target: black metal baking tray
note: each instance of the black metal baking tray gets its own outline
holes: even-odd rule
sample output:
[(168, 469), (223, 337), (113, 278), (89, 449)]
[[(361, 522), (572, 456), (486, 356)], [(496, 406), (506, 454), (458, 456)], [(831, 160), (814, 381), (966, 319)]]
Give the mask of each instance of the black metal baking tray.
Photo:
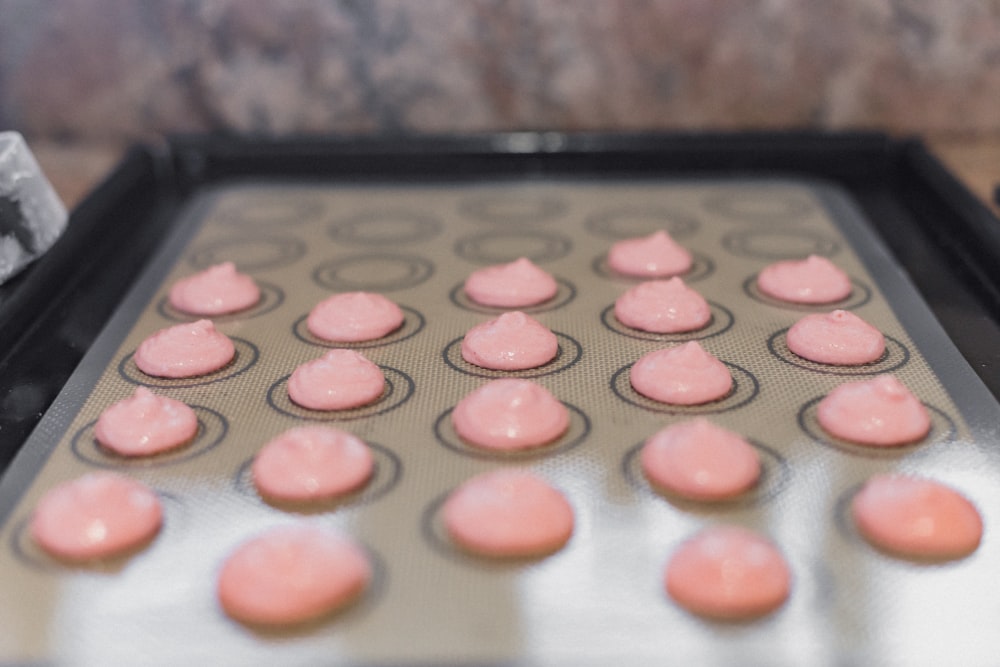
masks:
[(410, 137), (386, 138), (302, 137), (288, 139), (187, 136), (132, 148), (115, 170), (72, 214), (68, 232), (46, 256), (12, 282), (0, 287), (0, 470), (5, 468), (52, 402), (135, 278), (169, 231), (175, 215), (201, 188), (239, 180), (264, 178), (304, 182), (416, 182), (561, 178), (616, 180), (643, 178), (791, 177), (822, 180), (839, 186), (855, 199), (966, 359), (996, 397), (1000, 397), (1000, 280), (992, 269), (1000, 258), (1000, 224), (990, 211), (965, 189), (916, 138), (895, 138), (879, 133), (834, 133), (800, 132), (716, 134), (568, 134), (549, 132), (525, 132), (465, 137)]

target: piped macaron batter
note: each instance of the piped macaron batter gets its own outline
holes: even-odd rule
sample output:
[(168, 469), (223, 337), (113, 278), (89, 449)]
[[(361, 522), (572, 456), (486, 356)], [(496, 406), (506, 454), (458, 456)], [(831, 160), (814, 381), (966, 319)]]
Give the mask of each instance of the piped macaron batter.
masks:
[(527, 258), (522, 257), (510, 263), (490, 266), (472, 272), (467, 278), (464, 284), (464, 291), (471, 300), (482, 305), (501, 308), (523, 308), (540, 304), (550, 300), (558, 293), (558, 284), (552, 275)]
[(177, 448), (191, 441), (197, 433), (199, 428), (197, 416), (189, 406), (178, 400), (154, 394), (150, 389), (139, 386), (131, 396), (108, 407), (102, 412), (94, 428), (95, 437), (103, 447), (118, 455), (130, 457), (151, 456)]
[(680, 277), (675, 277), (668, 279), (643, 282), (629, 289), (616, 300), (614, 310), (616, 318), (624, 325), (635, 329), (656, 333), (680, 333), (694, 331), (704, 328), (711, 321), (712, 315), (710, 307), (705, 299), (695, 290), (687, 286)]
[(660, 230), (646, 237), (627, 239), (614, 243), (609, 250), (607, 259), (609, 267), (614, 271), (625, 276), (650, 279), (670, 277), (688, 272), (693, 264), (693, 258), (690, 252), (674, 240), (666, 231)]
[(307, 329), (314, 335), (323, 340), (344, 343), (376, 340), (385, 336), (401, 327), (405, 318), (403, 311), (391, 300), (377, 293), (359, 291), (335, 294), (318, 303), (310, 312), (307, 319)]
[(800, 304), (821, 304), (832, 303), (843, 300), (850, 296), (852, 289), (850, 279), (843, 271), (827, 258), (816, 255), (811, 255), (803, 260), (784, 260), (767, 266), (758, 274), (757, 283), (759, 290), (764, 294), (778, 300)]
[(462, 341), (461, 352), (464, 361), (488, 369), (509, 371), (536, 368), (549, 362), (555, 358), (559, 350), (558, 340), (553, 332), (534, 318), (519, 311), (512, 311), (492, 320), (476, 325), (467, 332)]
[(838, 309), (826, 314), (809, 314), (798, 321), (786, 332), (786, 343), (790, 351), (802, 358), (818, 363), (849, 366), (860, 365), (874, 362), (881, 358), (885, 351), (885, 339), (883, 334), (876, 328), (849, 311)]
[(747, 619), (771, 613), (783, 605), (791, 592), (792, 573), (783, 555), (771, 541), (755, 532), (737, 526), (716, 526), (705, 529), (686, 541), (671, 555), (665, 571), (664, 583), (667, 594), (681, 606), (696, 614), (712, 618), (730, 620)]
[(931, 420), (927, 408), (893, 375), (880, 375), (872, 379), (841, 384), (826, 395), (817, 405), (817, 419), (821, 427), (831, 435), (858, 444), (877, 447), (897, 446), (917, 442), (927, 435), (931, 427)]
[(360, 597), (372, 579), (373, 569), (366, 552), (352, 539), (333, 529), (310, 522), (271, 528), (239, 545), (224, 561), (218, 575), (216, 587), (218, 601), (227, 615), (236, 620), (250, 625), (269, 626), (289, 626), (317, 619), (349, 605)]
[(385, 378), (381, 368), (356, 351), (344, 349), (332, 349), (319, 358), (305, 363), (297, 367), (288, 380), (287, 390), (290, 399), (299, 406), (314, 410), (344, 410), (359, 407), (374, 402), (384, 392)]
[(681, 345), (651, 352), (643, 356), (632, 366), (629, 377), (632, 386), (639, 394), (660, 402), (676, 405), (698, 405), (721, 399), (731, 391), (733, 384), (732, 376), (726, 365), (709, 353), (696, 340)]
[(233, 262), (224, 262), (177, 281), (171, 288), (168, 295), (170, 305), (182, 312), (198, 316), (209, 317), (236, 313), (252, 307), (260, 301), (261, 294), (260, 289), (252, 277), (237, 270)]
[(227, 336), (216, 329), (211, 320), (203, 319), (192, 323), (183, 323), (158, 331), (144, 340), (136, 350), (134, 361), (139, 370), (151, 376), (176, 379), (202, 376), (217, 371), (229, 364), (235, 356), (235, 346)]
[(163, 510), (158, 496), (153, 490), (138, 481), (114, 472), (100, 471), (90, 473), (52, 488), (39, 501), (30, 520), (29, 531), (34, 541), (48, 554), (67, 561), (78, 562), (117, 556), (137, 548), (148, 542), (159, 532), (163, 519)]
[(497, 558), (532, 557), (548, 554), (561, 548), (569, 541), (574, 529), (574, 510), (562, 493), (536, 474), (522, 470), (502, 469), (481, 474), (465, 482), (451, 493), (442, 507), (442, 516), (448, 536), (461, 548), (477, 555)]
[(488, 382), (467, 395), (455, 406), (451, 416), (453, 426), (457, 434), (469, 444), (489, 450), (504, 451), (518, 451), (546, 445), (558, 439), (569, 428), (569, 414), (567, 408), (545, 387), (530, 380), (504, 378)]

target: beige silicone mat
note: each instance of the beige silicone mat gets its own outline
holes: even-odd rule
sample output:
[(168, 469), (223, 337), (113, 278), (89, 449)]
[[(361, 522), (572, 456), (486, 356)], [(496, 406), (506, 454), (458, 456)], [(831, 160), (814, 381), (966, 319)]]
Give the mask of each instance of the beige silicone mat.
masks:
[[(983, 663), (1000, 656), (1000, 555), (995, 534), (1000, 487), (996, 402), (961, 358), (849, 200), (822, 184), (788, 181), (591, 183), (549, 181), (529, 183), (353, 186), (246, 183), (203, 191), (177, 220), (177, 232), (132, 291), (3, 481), (0, 498), (12, 499), (0, 542), (0, 663), (130, 664), (559, 665), (654, 664)], [(502, 457), (469, 450), (449, 429), (448, 413), (460, 398), (496, 374), (469, 366), (457, 354), (457, 343), (468, 329), (498, 313), (467, 302), (459, 287), (472, 269), (526, 256), (556, 276), (561, 290), (551, 303), (527, 310), (558, 334), (561, 355), (545, 368), (509, 374), (535, 378), (566, 403), (574, 417), (566, 437), (531, 455)], [(306, 520), (338, 525), (362, 542), (376, 559), (376, 583), (358, 605), (310, 627), (262, 635), (227, 619), (214, 601), (215, 573), (231, 548), (268, 526)], [(490, 563), (457, 553), (441, 533), (436, 511), (445, 493), (465, 479), (502, 465), (535, 469), (568, 495), (578, 523), (569, 546), (552, 556), (528, 563)], [(156, 487), (166, 507), (165, 529), (147, 549), (127, 559), (73, 568), (51, 561), (27, 539), (25, 525), (40, 494), (62, 481), (102, 467), (122, 471)], [(776, 541), (794, 570), (794, 590), (784, 608), (748, 624), (700, 620), (677, 607), (662, 591), (663, 566), (677, 545), (705, 526), (727, 523), (753, 527)], [(892, 469), (924, 474), (956, 486), (980, 508), (987, 528), (981, 549), (963, 561), (921, 565), (881, 555), (858, 538), (843, 513), (852, 492), (871, 474)], [(345, 413), (315, 414), (290, 404), (283, 383), (295, 367), (325, 351), (301, 326), (311, 306), (333, 292), (364, 289), (384, 293), (404, 308), (406, 324), (384, 340), (355, 346), (386, 371), (388, 391), (375, 405)], [(811, 308), (780, 306), (754, 292), (754, 276), (766, 264), (811, 253), (828, 256), (850, 275), (855, 290), (843, 304), (884, 331), (887, 357), (865, 368), (833, 369), (795, 359), (784, 346), (782, 332)], [(217, 319), (217, 326), (236, 341), (238, 359), (217, 374), (191, 380), (157, 381), (136, 370), (130, 356), (146, 335), (184, 319), (165, 305), (164, 294), (177, 278), (230, 259), (263, 287), (263, 302), (247, 313)], [(247, 479), (248, 462), (267, 440), (287, 428), (313, 421), (329, 421), (366, 439), (376, 455), (377, 473), (364, 492), (307, 516), (290, 514), (260, 501)], [(649, 490), (635, 462), (638, 446), (659, 427), (700, 414), (745, 435), (759, 449), (765, 473), (757, 488), (735, 502), (713, 505), (673, 502)], [(665, 228), (696, 257), (686, 281), (710, 302), (714, 321), (703, 331), (677, 337), (625, 330), (610, 313), (615, 298), (635, 282), (610, 275), (603, 258), (612, 242)], [(837, 384), (885, 372), (895, 373), (931, 410), (934, 429), (923, 443), (878, 452), (828, 439), (814, 423), (814, 402)], [(203, 429), (191, 447), (151, 460), (122, 462), (96, 447), (91, 428), (102, 409), (131, 394), (139, 383), (195, 406)], [(628, 386), (627, 367), (648, 351), (695, 338), (732, 369), (736, 390), (718, 403), (678, 410), (643, 399)]]

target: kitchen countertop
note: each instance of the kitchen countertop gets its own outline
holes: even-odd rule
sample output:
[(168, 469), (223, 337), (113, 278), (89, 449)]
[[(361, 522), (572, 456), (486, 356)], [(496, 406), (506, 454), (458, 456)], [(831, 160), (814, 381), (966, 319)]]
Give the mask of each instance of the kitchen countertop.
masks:
[(333, 2), (274, 2), (270, 0), (213, 0), (209, 2), (122, 2), (118, 0), (23, 1), (0, 2), (5, 20), (0, 21), (0, 124), (21, 128), (35, 136), (128, 141), (137, 136), (152, 139), (171, 132), (276, 135), (325, 131), (339, 134), (464, 133), (541, 128), (587, 131), (679, 130), (808, 127), (825, 129), (886, 128), (899, 133), (997, 134), (998, 128), (1000, 5), (996, 2), (923, 2), (895, 0), (708, 2), (701, 0), (522, 0), (515, 2), (468, 0)]
[[(43, 169), (69, 209), (73, 208), (103, 179), (119, 160), (124, 152), (123, 148), (100, 144), (81, 144), (67, 145), (45, 142), (32, 142), (31, 147)], [(994, 198), (994, 192), (1000, 184), (1000, 136), (984, 137), (929, 137), (924, 139), (933, 152), (996, 214), (1000, 216), (1000, 208)]]

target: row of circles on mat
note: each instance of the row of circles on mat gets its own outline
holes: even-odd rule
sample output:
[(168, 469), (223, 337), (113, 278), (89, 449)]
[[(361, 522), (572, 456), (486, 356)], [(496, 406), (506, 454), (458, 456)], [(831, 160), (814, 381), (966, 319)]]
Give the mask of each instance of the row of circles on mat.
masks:
[[(74, 433), (69, 447), (78, 459), (97, 467), (152, 467), (182, 463), (214, 449), (224, 441), (229, 430), (227, 417), (209, 407), (193, 405), (200, 427), (190, 445), (155, 457), (143, 458), (122, 457), (109, 452), (98, 443), (94, 433), (94, 421)], [(268, 390), (266, 400), (270, 408), (283, 415), (310, 422), (341, 424), (385, 414), (403, 405), (412, 397), (415, 385), (410, 377), (397, 369), (381, 366), (387, 382), (383, 394), (371, 404), (350, 410), (324, 412), (305, 409), (292, 403), (287, 394), (287, 376), (272, 384)], [(499, 452), (470, 445), (455, 433), (451, 420), (451, 407), (434, 419), (433, 432), (438, 443), (450, 451), (473, 458), (506, 461), (546, 458), (576, 449), (587, 440), (591, 432), (591, 418), (577, 406), (564, 403), (570, 413), (569, 428), (556, 440), (543, 446), (515, 452)], [(622, 401), (650, 412), (683, 418), (716, 415), (745, 407), (759, 395), (759, 382), (750, 372), (726, 361), (734, 380), (731, 392), (720, 400), (696, 406), (677, 406), (655, 402), (635, 392), (628, 380), (629, 364), (615, 373), (610, 383), (611, 390)], [(796, 420), (800, 429), (810, 440), (840, 451), (867, 458), (893, 458), (910, 454), (927, 446), (950, 441), (956, 436), (955, 422), (940, 408), (924, 403), (931, 417), (930, 433), (918, 443), (888, 448), (873, 448), (844, 441), (828, 435), (819, 424), (816, 413), (821, 396), (809, 400), (798, 409)]]
[[(793, 474), (787, 458), (772, 447), (752, 439), (748, 443), (758, 452), (761, 464), (761, 474), (753, 488), (732, 499), (709, 502), (702, 502), (680, 498), (658, 490), (647, 481), (641, 468), (640, 455), (644, 442), (635, 443), (620, 455), (618, 473), (631, 489), (644, 498), (661, 500), (681, 511), (707, 514), (764, 507), (780, 497), (789, 486)], [(363, 488), (339, 499), (301, 505), (284, 505), (263, 500), (252, 484), (252, 457), (240, 464), (232, 477), (232, 487), (236, 493), (258, 506), (292, 514), (322, 516), (364, 507), (377, 502), (395, 489), (403, 475), (403, 462), (391, 449), (377, 443), (368, 443), (374, 459), (373, 475)], [(435, 550), (447, 557), (470, 563), (482, 561), (463, 552), (452, 544), (443, 525), (441, 509), (449, 493), (444, 491), (426, 505), (420, 516), (422, 535)], [(37, 570), (56, 570), (66, 567), (46, 554), (31, 540), (28, 529), (29, 516), (16, 522), (9, 544), (14, 554), (23, 563)], [(849, 517), (850, 502), (862, 486), (857, 484), (841, 492), (834, 505), (835, 525), (845, 539), (858, 545), (865, 544)], [(183, 498), (174, 493), (158, 490), (165, 510), (164, 533), (159, 539), (172, 539), (170, 534), (183, 531), (188, 508)], [(952, 435), (953, 424), (940, 412), (934, 410), (932, 438), (943, 443)], [(124, 566), (126, 558), (84, 566), (111, 570)], [(914, 445), (901, 450), (893, 449), (893, 456), (913, 456)], [(375, 558), (376, 569), (384, 576), (384, 559)], [(526, 561), (513, 561), (504, 565), (517, 566)], [(103, 461), (102, 467), (115, 467)], [(530, 455), (513, 458), (531, 459)]]
[[(368, 291), (385, 292), (414, 287), (430, 277), (431, 269), (422, 274), (404, 267), (396, 272), (392, 264), (410, 264), (416, 257), (379, 255), (349, 258), (322, 266), (313, 272), (313, 279), (320, 286), (333, 291)], [(759, 291), (755, 273), (742, 281), (743, 292), (752, 299), (765, 305), (802, 312), (827, 312), (834, 308), (848, 310), (859, 308), (872, 300), (872, 290), (867, 284), (855, 278), (849, 278), (852, 288), (849, 296), (841, 301), (816, 305), (785, 302), (773, 298)], [(214, 318), (216, 322), (244, 320), (270, 313), (282, 305), (285, 299), (284, 291), (278, 286), (265, 281), (257, 281), (261, 291), (261, 298), (255, 306), (244, 311)], [(576, 298), (578, 291), (575, 285), (567, 279), (556, 276), (557, 292), (552, 298), (541, 304), (519, 308), (524, 312), (531, 314), (552, 311), (564, 307)], [(488, 314), (499, 314), (509, 309), (486, 306), (476, 303), (465, 294), (464, 283), (458, 283), (449, 290), (448, 297), (453, 304), (465, 310)], [(173, 308), (166, 297), (162, 297), (156, 306), (158, 313), (166, 319), (177, 321), (191, 321), (192, 316)], [(339, 275), (337, 270), (370, 261), (377, 268), (366, 272), (372, 274), (363, 280)], [(697, 274), (693, 273), (683, 276), (686, 282), (693, 282), (709, 275), (712, 270), (709, 264), (701, 264), (707, 270)], [(595, 265), (604, 263), (602, 258), (594, 264), (599, 274), (612, 278), (617, 277)], [(697, 271), (699, 266), (696, 262), (693, 271)], [(619, 325), (615, 330), (624, 333)]]
[[(550, 555), (510, 559), (484, 559), (467, 553), (453, 544), (445, 527), (442, 510), (448, 494), (443, 493), (424, 506), (419, 517), (421, 537), (435, 553), (457, 566), (478, 569), (485, 567), (494, 572), (498, 570), (517, 571), (550, 562)], [(372, 568), (372, 576), (362, 598), (343, 610), (336, 612), (335, 619), (325, 618), (322, 623), (342, 623), (365, 616), (380, 604), (391, 583), (391, 570), (388, 559), (365, 541), (360, 544)], [(186, 539), (189, 535), (190, 509), (182, 498), (173, 493), (157, 490), (164, 507), (164, 525), (161, 533), (147, 549), (151, 558), (157, 557), (158, 544)], [(56, 572), (65, 570), (66, 565), (50, 557), (35, 545), (28, 534), (28, 517), (17, 521), (10, 535), (9, 546), (17, 560), (35, 571)], [(858, 485), (846, 490), (837, 497), (834, 507), (834, 524), (843, 540), (857, 548), (868, 549), (868, 545), (855, 528), (849, 514), (850, 502), (862, 486)], [(74, 565), (74, 569), (107, 574), (115, 573), (127, 565), (130, 554), (112, 559)], [(830, 599), (832, 590), (832, 575), (826, 567), (815, 564), (809, 568), (816, 580), (818, 599)], [(681, 511), (702, 509), (675, 503)], [(310, 624), (299, 631), (310, 632), (314, 626)], [(677, 534), (678, 543), (684, 536)]]
[[(411, 207), (404, 210), (388, 208), (362, 211), (338, 218), (329, 227), (329, 234), (336, 240), (365, 244), (390, 244), (400, 238), (403, 242), (429, 239), (441, 231), (442, 225), (437, 216), (427, 213), (415, 213)], [(697, 215), (681, 209), (660, 204), (620, 206), (585, 215), (585, 227), (594, 234), (608, 238), (626, 238), (664, 229), (677, 236), (695, 233), (700, 225)], [(761, 224), (779, 224), (799, 221), (815, 212), (816, 207), (808, 197), (788, 193), (780, 195), (749, 191), (735, 193), (714, 193), (703, 199), (701, 205), (705, 211), (733, 221)], [(566, 199), (552, 196), (511, 193), (502, 195), (472, 197), (459, 202), (456, 210), (463, 218), (502, 225), (537, 225), (563, 219), (572, 211)], [(329, 219), (328, 207), (320, 200), (303, 197), (289, 198), (261, 195), (222, 205), (213, 214), (213, 218), (223, 224), (251, 227), (285, 226), (320, 222)]]
[[(849, 377), (878, 375), (895, 371), (910, 362), (911, 353), (903, 343), (891, 336), (885, 336), (885, 350), (880, 358), (870, 363), (854, 366), (836, 366), (809, 361), (793, 353), (786, 345), (787, 326), (772, 333), (766, 341), (767, 350), (779, 360), (792, 366), (820, 374)], [(520, 370), (493, 370), (474, 365), (463, 358), (461, 351), (463, 336), (448, 341), (441, 353), (444, 363), (453, 370), (471, 376), (485, 378), (515, 377), (534, 378), (560, 373), (575, 366), (583, 357), (583, 347), (579, 341), (565, 332), (553, 331), (557, 341), (557, 352), (554, 359), (536, 368)], [(259, 347), (244, 338), (233, 336), (234, 358), (224, 367), (210, 374), (189, 378), (174, 379), (151, 376), (139, 370), (134, 361), (134, 352), (124, 356), (118, 364), (119, 376), (133, 384), (157, 388), (187, 388), (224, 381), (241, 375), (255, 365), (260, 357)], [(668, 345), (708, 339), (724, 334), (733, 328), (735, 320), (731, 312), (720, 304), (709, 302), (711, 315), (709, 323), (699, 331), (676, 334), (656, 334), (632, 329), (621, 324), (614, 315), (612, 304), (601, 310), (600, 321), (608, 330), (627, 337)], [(414, 309), (403, 305), (404, 323), (399, 329), (376, 341), (353, 343), (334, 343), (317, 338), (306, 328), (306, 315), (301, 316), (292, 324), (292, 334), (303, 343), (325, 348), (365, 349), (397, 344), (415, 336), (423, 330), (426, 318)], [(616, 374), (621, 376), (627, 367)], [(733, 369), (740, 368), (731, 363)]]
[[(472, 263), (486, 265), (505, 263), (523, 257), (539, 264), (567, 257), (573, 250), (573, 240), (566, 235), (534, 230), (483, 233), (464, 237), (455, 242), (453, 249), (455, 255)], [(276, 268), (292, 264), (306, 255), (309, 244), (293, 236), (251, 233), (205, 243), (194, 250), (188, 261), (196, 268), (202, 269), (224, 261), (232, 261), (242, 270), (246, 271)], [(768, 261), (802, 258), (809, 255), (833, 257), (842, 250), (842, 244), (822, 233), (803, 230), (781, 231), (750, 230), (725, 234), (721, 246), (730, 254)], [(395, 260), (396, 281), (422, 282), (433, 273), (433, 264), (426, 258), (374, 251), (326, 265), (317, 270), (314, 279), (321, 283), (337, 281), (340, 274), (364, 273), (364, 258)], [(710, 273), (715, 267), (708, 256), (694, 253), (695, 266), (689, 273), (689, 279), (696, 280)], [(598, 257), (593, 263), (597, 272), (606, 275), (611, 273)], [(392, 248), (406, 245), (402, 240), (393, 239)]]

